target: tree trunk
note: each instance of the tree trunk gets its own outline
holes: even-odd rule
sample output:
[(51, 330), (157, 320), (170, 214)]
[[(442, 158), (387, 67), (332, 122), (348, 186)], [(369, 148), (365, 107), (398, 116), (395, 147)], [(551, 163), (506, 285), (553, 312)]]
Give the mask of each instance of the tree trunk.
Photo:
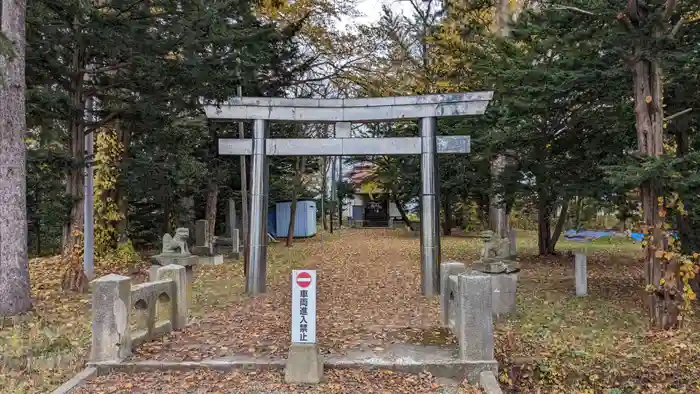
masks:
[(443, 203), (444, 220), (443, 223), (443, 235), (450, 236), (453, 225), (452, 224), (452, 219), (451, 200), (449, 192), (444, 194)]
[(32, 307), (29, 276), (27, 244), (28, 228), (26, 202), (26, 149), (24, 140), (26, 127), (25, 93), (26, 89), (25, 74), (25, 22), (26, 2), (22, 0), (2, 1), (0, 8), (0, 32), (11, 44), (12, 54), (0, 54), (0, 219), (0, 286), (0, 317), (17, 315), (29, 311)]
[[(663, 220), (659, 213), (660, 207), (658, 199), (661, 195), (655, 182), (651, 180), (641, 185), (641, 193), (643, 216), (643, 223), (652, 236), (645, 249), (646, 273), (647, 287), (655, 289), (649, 293), (648, 306), (652, 326), (663, 329), (668, 329), (678, 326), (679, 311), (675, 304), (674, 296), (668, 291), (672, 284), (660, 285), (662, 279), (677, 282), (678, 277), (673, 270), (674, 264), (670, 264), (656, 257), (656, 251), (664, 251), (664, 241), (665, 235), (662, 229)], [(663, 142), (662, 71), (658, 61), (641, 58), (635, 62), (633, 69), (635, 115), (639, 152), (652, 157), (663, 155)]]
[[(69, 220), (64, 227), (62, 244), (64, 253), (71, 253), (73, 247), (81, 237), (72, 233), (75, 231), (82, 232), (84, 219), (84, 197), (85, 143), (84, 139), (85, 123), (85, 103), (86, 99), (83, 94), (84, 82), (84, 73), (79, 71), (86, 69), (84, 44), (76, 41), (70, 64), (70, 70), (72, 74), (69, 94), (71, 110), (68, 115), (67, 126), (69, 137), (69, 147), (72, 163), (67, 173), (66, 192), (72, 203)], [(79, 31), (79, 21), (76, 16), (73, 22), (75, 31)]]
[(337, 199), (338, 203), (338, 227), (339, 229), (342, 227), (343, 219), (343, 211), (344, 205), (342, 200), (339, 196)]
[(301, 187), (302, 181), (302, 176), (305, 170), (306, 158), (304, 157), (296, 157), (295, 173), (294, 182), (292, 190), (292, 200), (290, 210), (290, 220), (289, 224), (287, 237), (286, 242), (286, 247), (291, 247), (293, 242), (296, 217), (297, 205), (297, 197)]
[(290, 220), (288, 228), (288, 233), (286, 239), (286, 246), (291, 247), (293, 243), (295, 225), (296, 220), (297, 202), (297, 191), (295, 187), (292, 192), (292, 199), (290, 209)]
[(165, 194), (165, 199), (163, 202), (163, 215), (164, 221), (162, 230), (164, 234), (172, 234), (172, 227), (171, 223), (172, 209), (173, 201), (169, 194)]
[[(217, 211), (219, 188), (218, 182), (219, 176), (219, 166), (217, 157), (218, 153), (216, 144), (212, 143), (209, 150), (209, 166), (210, 178), (207, 189), (206, 200), (205, 220), (207, 221), (207, 232), (209, 239), (205, 240), (208, 245), (212, 245), (216, 227)], [(215, 127), (209, 127), (209, 136), (211, 141), (216, 141), (218, 137), (218, 129)]]
[(414, 229), (414, 225), (410, 219), (408, 217), (406, 213), (402, 203), (399, 200), (396, 193), (392, 193), (391, 197), (392, 197), (393, 201), (397, 208), (400, 214), (402, 219), (407, 227), (412, 231), (416, 231), (416, 229)]
[(581, 228), (581, 218), (583, 199), (579, 196), (577, 196), (575, 200), (575, 204), (574, 205), (575, 209), (574, 226), (575, 229), (578, 230)]
[(549, 244), (549, 249), (548, 254), (555, 254), (555, 248), (567, 219), (569, 204), (569, 199), (566, 199), (562, 205), (561, 212), (556, 225), (554, 232), (551, 236)]
[(206, 198), (206, 205), (205, 218), (207, 221), (208, 233), (209, 239), (205, 241), (207, 241), (209, 245), (213, 244), (213, 239), (216, 227), (217, 209), (219, 188), (216, 179), (211, 179), (208, 184)]
[[(128, 193), (126, 189), (126, 185), (123, 181), (119, 181), (116, 188), (117, 192), (117, 202), (121, 218), (121, 219), (117, 225), (117, 238), (120, 245), (128, 242), (128, 210), (129, 206), (128, 199)], [(122, 147), (120, 162), (122, 165), (130, 158), (130, 144), (132, 132), (131, 125), (127, 127), (120, 127), (118, 130), (118, 135), (119, 141)], [(120, 171), (120, 177), (125, 177), (124, 171)]]
[(538, 205), (538, 247), (539, 255), (543, 256), (551, 254), (552, 247), (550, 246), (551, 240), (551, 204), (542, 197), (540, 195), (540, 201)]

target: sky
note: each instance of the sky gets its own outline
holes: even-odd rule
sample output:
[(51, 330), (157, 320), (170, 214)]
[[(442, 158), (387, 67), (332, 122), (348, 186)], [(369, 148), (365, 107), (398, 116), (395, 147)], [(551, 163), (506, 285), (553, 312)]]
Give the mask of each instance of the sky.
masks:
[(338, 27), (342, 29), (350, 23), (365, 24), (373, 23), (379, 20), (381, 13), (382, 5), (386, 4), (391, 6), (391, 9), (396, 12), (401, 12), (407, 15), (411, 15), (411, 7), (409, 1), (393, 0), (360, 0), (358, 6), (358, 10), (366, 16), (355, 18), (348, 18), (338, 22)]
[[(343, 31), (349, 24), (370, 24), (378, 21), (382, 12), (382, 5), (386, 4), (391, 6), (392, 11), (406, 15), (412, 15), (412, 7), (408, 1), (394, 0), (360, 0), (357, 8), (360, 13), (364, 14), (364, 16), (355, 18), (345, 18), (342, 20), (337, 22), (337, 27)], [(347, 173), (353, 168), (353, 164), (343, 164), (343, 177), (347, 176)], [(331, 174), (329, 170), (328, 178), (330, 183)]]

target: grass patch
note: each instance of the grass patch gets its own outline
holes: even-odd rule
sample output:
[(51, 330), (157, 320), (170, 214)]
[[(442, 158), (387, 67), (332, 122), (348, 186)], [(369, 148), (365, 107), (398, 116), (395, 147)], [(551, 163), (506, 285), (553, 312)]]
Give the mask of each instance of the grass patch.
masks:
[[(644, 303), (644, 282), (641, 246), (628, 240), (610, 239), (595, 241), (587, 244), (588, 264), (588, 297), (575, 297), (574, 290), (573, 257), (568, 253), (546, 258), (536, 258), (536, 234), (519, 232), (519, 255), (523, 267), (518, 285), (518, 314), (497, 326), (497, 357), (501, 365), (501, 381), (511, 392), (602, 393), (685, 393), (700, 392), (700, 377), (697, 372), (700, 361), (700, 346), (693, 331), (700, 323), (695, 315), (690, 317), (683, 329), (671, 332), (655, 332), (650, 330)], [(582, 244), (562, 239), (556, 247), (560, 251), (576, 250)]]

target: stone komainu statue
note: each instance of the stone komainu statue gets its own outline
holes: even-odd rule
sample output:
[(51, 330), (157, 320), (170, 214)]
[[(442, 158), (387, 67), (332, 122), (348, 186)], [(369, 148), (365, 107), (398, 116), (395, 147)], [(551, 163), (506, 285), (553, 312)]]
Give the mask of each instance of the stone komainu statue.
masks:
[(177, 228), (174, 237), (166, 233), (163, 237), (163, 242), (162, 253), (176, 253), (186, 255), (190, 254), (188, 247), (187, 241), (189, 237), (189, 229), (185, 228)]
[(510, 252), (508, 239), (498, 237), (491, 231), (485, 231), (481, 233), (484, 244), (481, 251), (481, 260), (498, 259), (508, 259)]

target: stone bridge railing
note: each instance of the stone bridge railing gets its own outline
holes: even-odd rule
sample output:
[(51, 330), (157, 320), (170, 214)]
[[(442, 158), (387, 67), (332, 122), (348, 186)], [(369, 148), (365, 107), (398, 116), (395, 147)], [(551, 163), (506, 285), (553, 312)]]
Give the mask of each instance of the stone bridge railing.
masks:
[(497, 366), (494, 356), (494, 339), (492, 282), (490, 276), (477, 271), (466, 272), (465, 263), (450, 261), (441, 264), (441, 292), (440, 297), (441, 317), (441, 323), (452, 331), (458, 339), (460, 359), (467, 361), (482, 362), (493, 368), (494, 373)]
[[(132, 285), (129, 277), (113, 274), (106, 275), (93, 281), (92, 320), (92, 340), (90, 362), (119, 361), (130, 355), (134, 347), (171, 331), (185, 328), (188, 316), (186, 267), (172, 264), (158, 268), (155, 281)], [(136, 310), (136, 320), (144, 325), (145, 329), (131, 330), (131, 308)], [(157, 310), (167, 304), (169, 311), (169, 318), (164, 321), (157, 321)]]

